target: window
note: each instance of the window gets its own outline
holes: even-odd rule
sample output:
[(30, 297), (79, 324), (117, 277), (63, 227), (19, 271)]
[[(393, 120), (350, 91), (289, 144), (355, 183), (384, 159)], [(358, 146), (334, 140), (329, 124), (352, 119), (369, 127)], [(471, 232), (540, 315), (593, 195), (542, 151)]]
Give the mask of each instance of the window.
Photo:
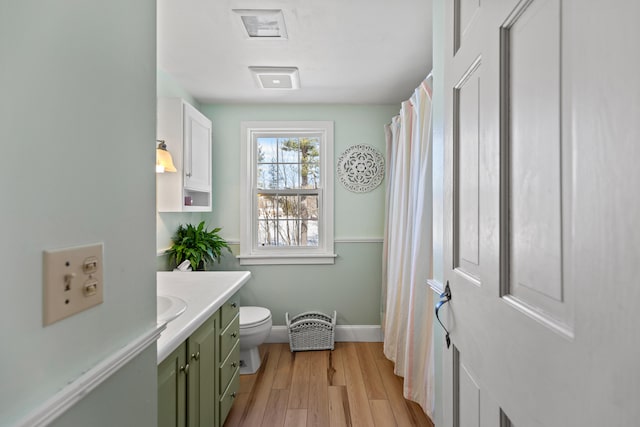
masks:
[(335, 256), (333, 250), (333, 122), (315, 121), (311, 122), (243, 122), (241, 126), (242, 139), (241, 202), (241, 247), (239, 259), (242, 264), (333, 264)]

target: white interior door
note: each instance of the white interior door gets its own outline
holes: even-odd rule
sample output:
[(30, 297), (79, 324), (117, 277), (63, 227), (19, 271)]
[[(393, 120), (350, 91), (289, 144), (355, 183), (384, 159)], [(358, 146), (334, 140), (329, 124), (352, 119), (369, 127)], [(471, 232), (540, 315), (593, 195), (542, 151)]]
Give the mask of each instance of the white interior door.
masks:
[(640, 211), (640, 67), (639, 30), (640, 2), (617, 0), (446, 0), (445, 73), (446, 78), (445, 221), (445, 278), (450, 284), (452, 300), (443, 310), (444, 323), (451, 332), (452, 346), (445, 354), (445, 427), (526, 426), (640, 426)]

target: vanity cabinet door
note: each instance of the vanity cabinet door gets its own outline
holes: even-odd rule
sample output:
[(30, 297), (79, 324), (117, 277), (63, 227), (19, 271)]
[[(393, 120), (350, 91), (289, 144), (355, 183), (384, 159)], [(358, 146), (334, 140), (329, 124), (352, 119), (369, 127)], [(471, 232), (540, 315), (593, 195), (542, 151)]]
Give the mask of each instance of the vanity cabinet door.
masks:
[(216, 366), (215, 359), (218, 315), (214, 315), (190, 336), (187, 342), (187, 354), (190, 366), (188, 381), (188, 414), (187, 418), (189, 427), (214, 426), (216, 419)]
[(184, 342), (158, 366), (158, 427), (185, 427), (186, 423), (186, 375), (188, 371), (186, 360), (186, 346)]

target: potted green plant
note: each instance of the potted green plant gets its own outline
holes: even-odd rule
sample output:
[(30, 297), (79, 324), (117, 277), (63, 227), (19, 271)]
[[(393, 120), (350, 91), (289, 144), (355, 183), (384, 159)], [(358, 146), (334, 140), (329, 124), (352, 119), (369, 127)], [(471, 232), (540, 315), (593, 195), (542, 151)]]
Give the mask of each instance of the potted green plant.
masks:
[(201, 221), (197, 227), (191, 224), (180, 225), (173, 237), (173, 244), (167, 253), (175, 266), (180, 265), (183, 261), (188, 260), (193, 270), (205, 270), (206, 265), (210, 262), (220, 261), (223, 248), (231, 252), (227, 242), (217, 234), (222, 228), (215, 228), (209, 231), (205, 226), (205, 222)]

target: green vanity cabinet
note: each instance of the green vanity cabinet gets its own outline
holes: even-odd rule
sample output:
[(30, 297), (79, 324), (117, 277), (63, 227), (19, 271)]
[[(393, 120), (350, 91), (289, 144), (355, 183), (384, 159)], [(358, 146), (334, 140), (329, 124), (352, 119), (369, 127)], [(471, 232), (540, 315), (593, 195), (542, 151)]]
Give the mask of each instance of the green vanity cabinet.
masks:
[(223, 426), (239, 387), (239, 301), (236, 295), (228, 300), (220, 309), (200, 326), (194, 333), (163, 361), (158, 365), (158, 427), (218, 427)]
[(186, 360), (186, 343), (183, 343), (166, 358), (158, 367), (158, 427), (186, 427), (186, 376), (185, 372)]
[(239, 307), (240, 307), (238, 295), (236, 294), (227, 301), (220, 309), (220, 322), (219, 345), (218, 361), (219, 371), (219, 386), (218, 390), (219, 396), (219, 410), (220, 426), (222, 426), (230, 410), (239, 389)]
[(216, 372), (217, 343), (218, 333), (217, 329), (218, 317), (217, 312), (206, 321), (183, 343), (158, 366), (158, 427), (166, 427), (212, 427), (216, 425), (218, 412), (216, 387), (217, 383)]
[(216, 362), (215, 364), (218, 315), (213, 315), (187, 339), (187, 357), (190, 368), (187, 377), (187, 427), (215, 426), (217, 409), (215, 404), (216, 400)]

